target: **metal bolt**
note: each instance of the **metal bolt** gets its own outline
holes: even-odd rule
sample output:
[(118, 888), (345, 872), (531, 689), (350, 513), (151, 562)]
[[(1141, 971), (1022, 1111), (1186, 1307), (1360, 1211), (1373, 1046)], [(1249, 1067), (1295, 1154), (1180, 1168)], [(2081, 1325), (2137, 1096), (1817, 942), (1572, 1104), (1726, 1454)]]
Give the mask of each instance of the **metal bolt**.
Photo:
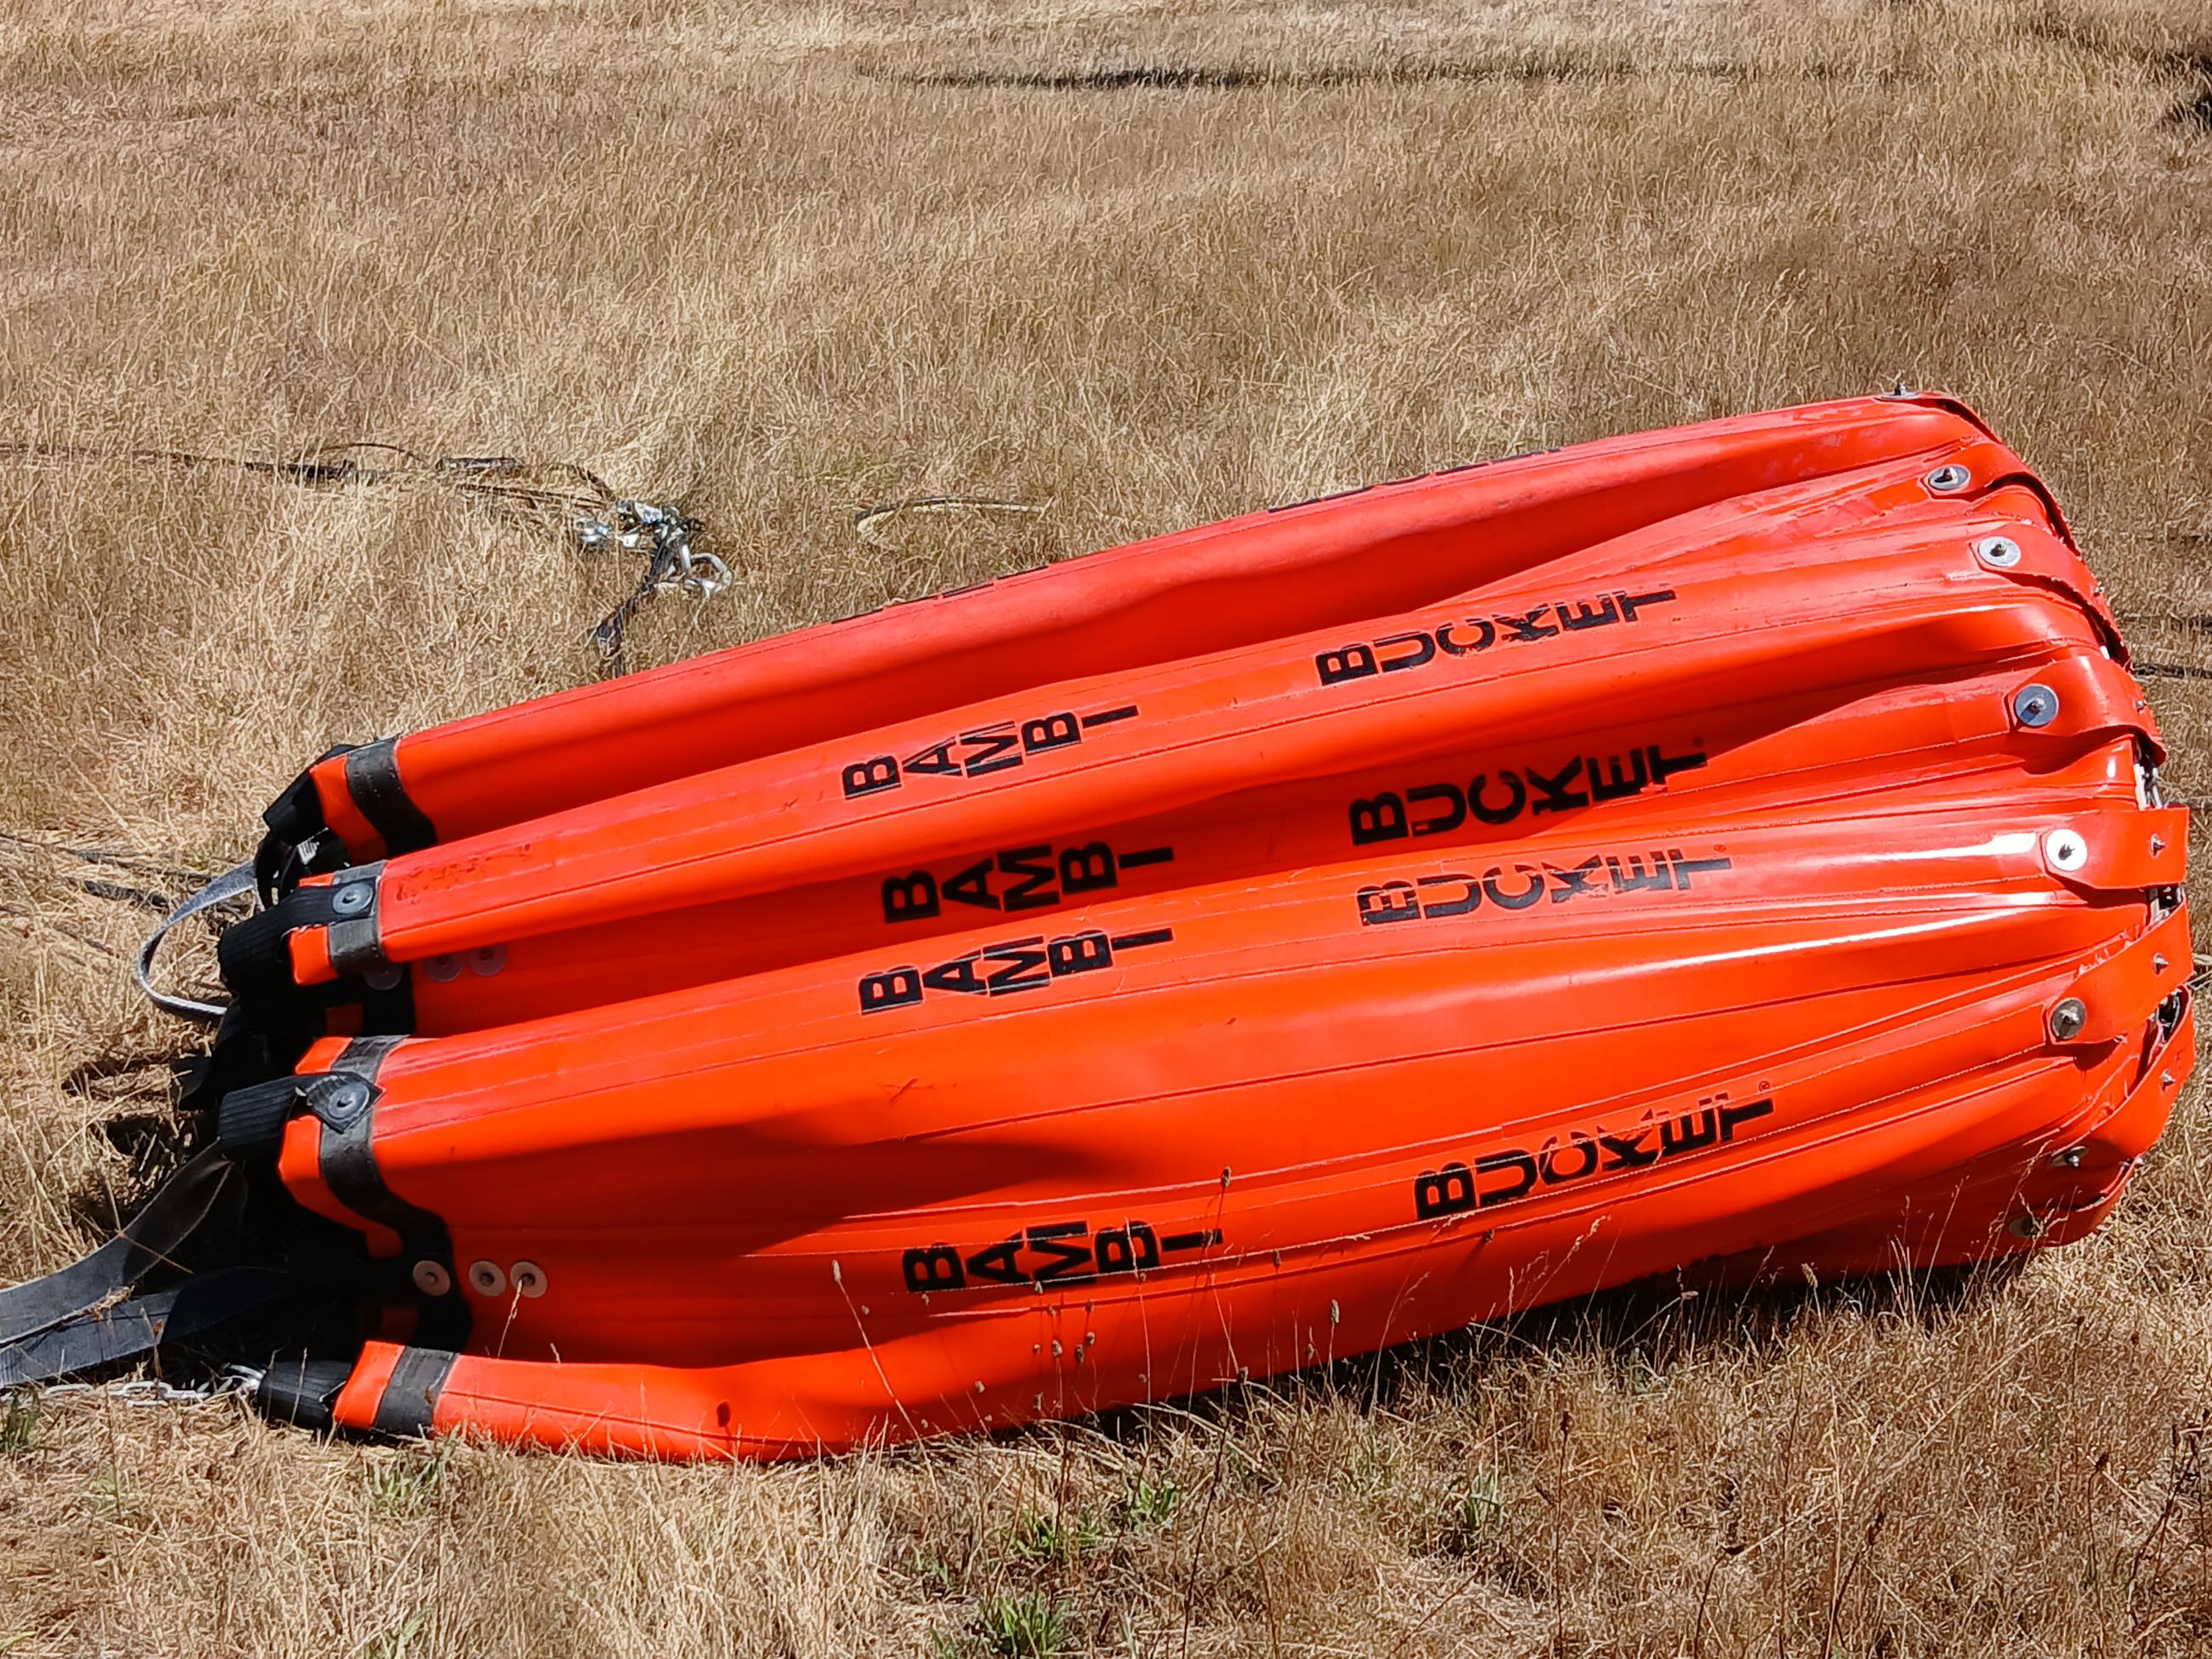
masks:
[(2051, 724), (2059, 713), (2059, 699), (2054, 690), (2040, 683), (2031, 683), (2019, 690), (2014, 696), (2012, 705), (2014, 714), (2025, 727), (2039, 728)]
[(507, 1288), (507, 1275), (497, 1264), (488, 1260), (480, 1260), (471, 1264), (469, 1269), (469, 1279), (471, 1288), (485, 1297), (498, 1297)]
[(2163, 953), (2154, 953), (2153, 964), (2154, 975), (2163, 975), (2170, 966), (2168, 958)]
[(416, 1262), (412, 1268), (412, 1281), (419, 1291), (428, 1297), (442, 1297), (450, 1291), (452, 1285), (450, 1273), (441, 1262), (425, 1258)]
[(2154, 834), (2149, 842), (2149, 852), (2153, 857), (2159, 857), (2166, 849), (2166, 844), (2161, 836)]
[(2088, 849), (2086, 841), (2077, 831), (2063, 829), (2051, 831), (2045, 836), (2044, 844), (2046, 858), (2054, 869), (2069, 872), (2081, 869), (2087, 861)]
[(2087, 1012), (2084, 1003), (2078, 998), (2068, 997), (2061, 1000), (2051, 1007), (2047, 1017), (2047, 1029), (2053, 1042), (2066, 1042), (2077, 1036), (2086, 1025)]
[(2058, 1152), (2053, 1155), (2051, 1161), (2057, 1166), (2069, 1169), (2077, 1169), (2081, 1166), (2084, 1158), (2083, 1149), (2080, 1147), (2072, 1147)]
[(1934, 492), (1942, 494), (1955, 493), (1966, 488), (1971, 482), (1971, 472), (1964, 465), (1953, 463), (1940, 466), (1927, 475), (1924, 480), (1927, 488)]
[(1977, 543), (1974, 550), (1982, 562), (1993, 568), (2009, 568), (2020, 564), (2022, 556), (2019, 544), (2008, 538), (1995, 535)]
[(335, 889), (331, 900), (332, 908), (340, 915), (352, 915), (368, 908), (374, 900), (374, 886), (369, 883), (356, 882)]
[(543, 1269), (532, 1261), (519, 1261), (514, 1263), (509, 1272), (510, 1281), (517, 1295), (526, 1298), (534, 1298), (544, 1295), (548, 1288), (547, 1278)]

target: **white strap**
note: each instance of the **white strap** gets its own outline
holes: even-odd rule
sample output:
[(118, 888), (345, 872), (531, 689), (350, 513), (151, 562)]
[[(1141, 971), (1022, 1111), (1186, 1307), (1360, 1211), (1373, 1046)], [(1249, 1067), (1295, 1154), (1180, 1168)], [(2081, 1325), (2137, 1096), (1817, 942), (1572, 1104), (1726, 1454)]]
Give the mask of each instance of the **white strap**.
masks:
[(138, 988), (161, 1010), (184, 1017), (210, 1021), (219, 1019), (227, 1011), (227, 1005), (207, 1002), (161, 992), (151, 982), (154, 960), (163, 940), (176, 925), (220, 903), (254, 890), (256, 870), (250, 860), (216, 877), (172, 911), (143, 944), (133, 971)]

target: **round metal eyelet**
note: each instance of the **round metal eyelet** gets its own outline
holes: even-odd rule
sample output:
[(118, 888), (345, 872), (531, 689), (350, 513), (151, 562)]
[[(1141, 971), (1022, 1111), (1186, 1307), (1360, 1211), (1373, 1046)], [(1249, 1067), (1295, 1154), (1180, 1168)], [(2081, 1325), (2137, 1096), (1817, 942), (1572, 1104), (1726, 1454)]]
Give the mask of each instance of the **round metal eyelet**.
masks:
[(2066, 997), (2053, 1005), (2047, 1016), (2047, 1029), (2052, 1040), (2060, 1042), (2070, 1041), (2081, 1032), (2086, 1024), (2087, 1011), (2084, 1003), (2078, 998)]
[(2071, 872), (2081, 869), (2087, 863), (2089, 851), (2086, 839), (2076, 831), (2068, 829), (2050, 831), (2045, 838), (2044, 845), (2045, 855), (2051, 867), (2060, 872)]
[(1983, 564), (1999, 568), (2011, 568), (2019, 565), (2022, 558), (2021, 550), (2017, 543), (2006, 537), (1994, 536), (1984, 538), (1975, 544), (1974, 551)]
[(418, 1291), (428, 1297), (443, 1297), (452, 1289), (451, 1273), (441, 1263), (433, 1260), (424, 1259), (415, 1263), (411, 1274), (412, 1280)]
[(511, 1267), (509, 1276), (515, 1294), (526, 1298), (534, 1298), (543, 1296), (548, 1288), (546, 1275), (542, 1268), (533, 1262), (518, 1260)]
[(1939, 466), (1926, 476), (1923, 482), (1930, 491), (1939, 494), (1952, 494), (1965, 489), (1972, 481), (1971, 471), (1962, 465), (1953, 463)]
[(495, 1263), (488, 1260), (480, 1260), (471, 1264), (468, 1271), (469, 1282), (471, 1289), (482, 1297), (495, 1298), (504, 1294), (507, 1285), (507, 1273)]
[(370, 883), (355, 882), (337, 887), (332, 895), (331, 908), (341, 915), (352, 915), (368, 908), (374, 899), (374, 890)]
[(2016, 690), (2012, 702), (2013, 714), (2024, 727), (2039, 728), (2050, 725), (2057, 716), (2060, 708), (2059, 697), (2052, 688), (2039, 683), (2032, 683)]

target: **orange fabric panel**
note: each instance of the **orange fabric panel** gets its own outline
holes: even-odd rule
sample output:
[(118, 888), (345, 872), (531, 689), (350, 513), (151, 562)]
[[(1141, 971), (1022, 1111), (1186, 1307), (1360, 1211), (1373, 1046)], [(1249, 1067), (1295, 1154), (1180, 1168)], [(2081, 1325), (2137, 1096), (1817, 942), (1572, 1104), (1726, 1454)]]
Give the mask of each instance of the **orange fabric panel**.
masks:
[[(1115, 673), (1432, 603), (1645, 525), (1759, 489), (1903, 457), (1926, 471), (1966, 453), (1982, 483), (2019, 467), (1960, 406), (1933, 398), (1857, 399), (1755, 415), (1466, 467), (1231, 520), (650, 672), (495, 711), (403, 738), (397, 750), (401, 779), (414, 802), (449, 840), (876, 724), (907, 719), (1059, 678)], [(385, 851), (348, 796), (342, 759), (313, 769), (319, 798), (357, 863)]]

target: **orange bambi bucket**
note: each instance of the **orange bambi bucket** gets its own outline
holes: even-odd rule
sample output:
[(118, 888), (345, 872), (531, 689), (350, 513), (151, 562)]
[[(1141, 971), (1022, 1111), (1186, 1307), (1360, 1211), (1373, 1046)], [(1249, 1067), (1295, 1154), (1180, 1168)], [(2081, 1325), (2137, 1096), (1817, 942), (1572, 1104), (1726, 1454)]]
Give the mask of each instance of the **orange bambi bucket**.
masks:
[[(276, 1413), (359, 1431), (475, 1430), (511, 1441), (665, 1456), (784, 1456), (1089, 1412), (1359, 1352), (1700, 1261), (1733, 1276), (1966, 1262), (2078, 1238), (2111, 1212), (2191, 1065), (2184, 811), (2159, 799), (2160, 742), (2108, 610), (2045, 489), (1966, 409), (1939, 397), (1822, 404), (1512, 459), (1251, 515), (326, 757), (276, 800), (258, 861), (266, 907), (222, 940), (230, 986), (206, 1139), (186, 1199), (157, 1198), (128, 1272), (76, 1269), (0, 1295), (0, 1381), (82, 1370), (272, 1304), (321, 1316), (259, 1385)], [(234, 1170), (252, 1198), (228, 1257), (165, 1279), (152, 1246), (192, 1236)]]

